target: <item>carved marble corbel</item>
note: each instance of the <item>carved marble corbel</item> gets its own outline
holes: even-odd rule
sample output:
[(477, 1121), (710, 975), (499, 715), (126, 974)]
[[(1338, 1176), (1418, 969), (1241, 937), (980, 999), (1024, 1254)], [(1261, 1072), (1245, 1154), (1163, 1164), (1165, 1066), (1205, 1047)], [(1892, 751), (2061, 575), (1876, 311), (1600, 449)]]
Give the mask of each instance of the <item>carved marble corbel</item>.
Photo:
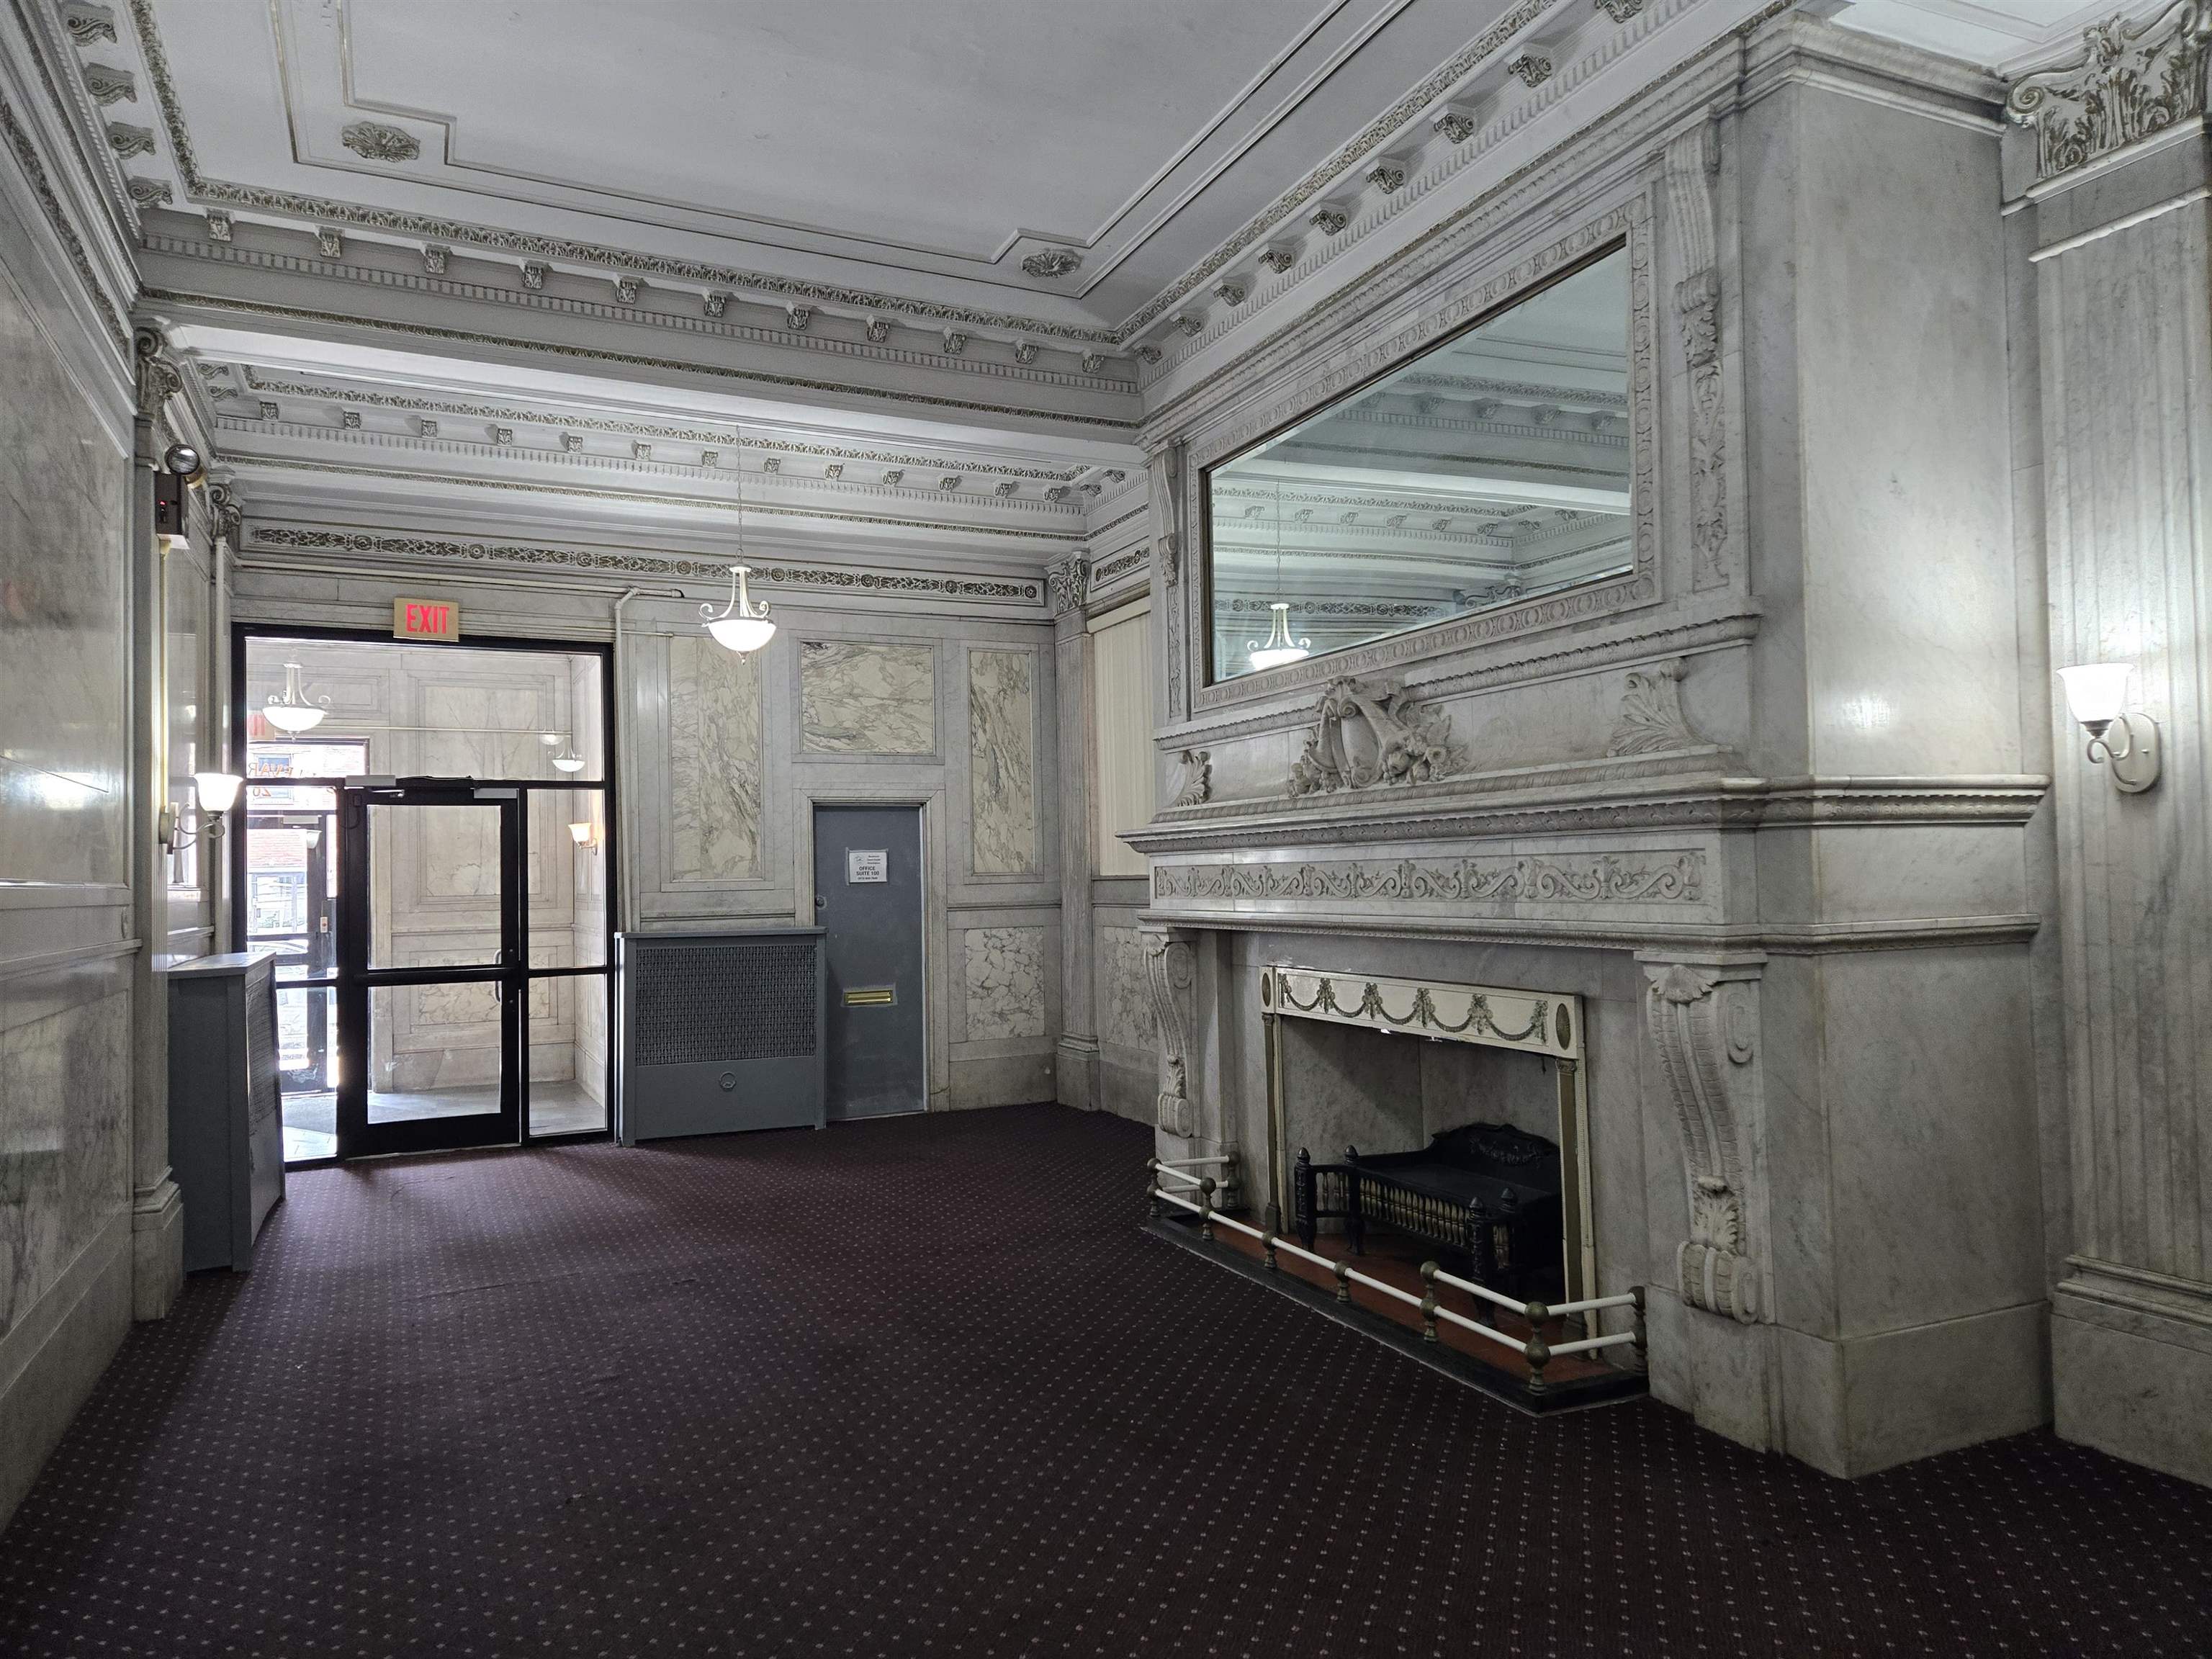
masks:
[(1087, 559), (1082, 554), (1072, 554), (1045, 567), (1051, 611), (1055, 617), (1082, 606), (1086, 594), (1089, 567)]
[(1676, 1267), (1680, 1295), (1687, 1304), (1752, 1324), (1769, 1316), (1762, 1303), (1750, 1183), (1755, 1163), (1750, 1134), (1755, 1102), (1757, 963), (1648, 962), (1647, 1027), (1663, 1072), (1683, 1152), (1690, 1219), (1689, 1237), (1677, 1247)]
[(1717, 130), (1707, 120), (1676, 137), (1666, 148), (1663, 165), (1669, 210), (1686, 274), (1675, 288), (1675, 301), (1689, 380), (1693, 586), (1700, 589), (1723, 585), (1729, 578), (1729, 526), (1725, 408), (1720, 337), (1720, 292), (1711, 179), (1719, 167)]
[(1179, 505), (1182, 468), (1182, 447), (1175, 444), (1149, 457), (1147, 477), (1156, 578), (1165, 618), (1168, 712), (1170, 719), (1181, 719), (1184, 714), (1182, 538)]
[(207, 493), (208, 504), (213, 517), (216, 535), (225, 542), (234, 554), (242, 547), (242, 508), (237, 498), (234, 487), (230, 482), (210, 479)]
[(149, 422), (159, 418), (168, 398), (181, 392), (184, 380), (176, 363), (167, 356), (167, 341), (158, 329), (143, 324), (133, 331), (137, 417)]
[(1153, 1005), (1159, 1065), (1156, 1112), (1157, 1127), (1169, 1134), (1189, 1139), (1200, 1132), (1189, 1085), (1188, 1034), (1193, 1028), (1191, 995), (1196, 975), (1192, 935), (1186, 930), (1147, 926), (1143, 930), (1146, 978)]

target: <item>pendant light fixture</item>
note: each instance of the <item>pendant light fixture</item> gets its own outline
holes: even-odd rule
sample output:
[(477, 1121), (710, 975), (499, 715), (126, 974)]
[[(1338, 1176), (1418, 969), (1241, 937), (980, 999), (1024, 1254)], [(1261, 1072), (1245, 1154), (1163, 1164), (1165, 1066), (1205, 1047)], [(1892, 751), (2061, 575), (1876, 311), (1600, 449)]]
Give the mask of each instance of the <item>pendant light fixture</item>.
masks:
[(719, 612), (709, 604), (702, 604), (699, 609), (708, 630), (719, 644), (738, 654), (748, 654), (764, 647), (776, 632), (776, 624), (769, 618), (769, 605), (750, 602), (747, 580), (750, 568), (744, 563), (742, 434), (738, 434), (739, 465), (737, 469), (737, 538), (739, 562), (731, 565), (732, 587), (730, 601)]
[[(1247, 641), (1250, 663), (1255, 671), (1262, 671), (1304, 659), (1310, 654), (1310, 639), (1291, 637), (1289, 628), (1289, 604), (1279, 597), (1269, 607), (1272, 619), (1269, 636), (1265, 642)], [(1282, 590), (1281, 509), (1280, 484), (1275, 483), (1274, 521), (1275, 591), (1279, 597)]]
[(270, 696), (262, 712), (269, 723), (287, 732), (297, 734), (309, 731), (324, 721), (329, 703), (328, 697), (309, 700), (304, 694), (301, 681), (302, 666), (295, 662), (284, 664), (286, 680), (283, 694)]

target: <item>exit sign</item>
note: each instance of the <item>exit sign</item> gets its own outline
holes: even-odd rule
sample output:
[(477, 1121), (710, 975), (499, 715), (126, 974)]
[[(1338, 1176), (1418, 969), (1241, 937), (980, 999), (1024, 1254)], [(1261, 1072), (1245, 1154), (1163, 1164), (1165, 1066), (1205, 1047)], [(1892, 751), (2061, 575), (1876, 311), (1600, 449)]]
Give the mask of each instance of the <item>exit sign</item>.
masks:
[(403, 599), (393, 600), (393, 632), (395, 638), (405, 640), (453, 641), (460, 638), (459, 606), (447, 602)]

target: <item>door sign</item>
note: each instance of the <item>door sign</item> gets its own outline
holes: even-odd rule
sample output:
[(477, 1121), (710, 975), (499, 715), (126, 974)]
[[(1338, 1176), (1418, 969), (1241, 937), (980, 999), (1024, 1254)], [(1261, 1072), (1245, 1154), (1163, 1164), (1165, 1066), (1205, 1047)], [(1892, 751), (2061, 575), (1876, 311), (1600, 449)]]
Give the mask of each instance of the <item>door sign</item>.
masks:
[(888, 879), (888, 849), (848, 849), (846, 854), (848, 884), (886, 883)]

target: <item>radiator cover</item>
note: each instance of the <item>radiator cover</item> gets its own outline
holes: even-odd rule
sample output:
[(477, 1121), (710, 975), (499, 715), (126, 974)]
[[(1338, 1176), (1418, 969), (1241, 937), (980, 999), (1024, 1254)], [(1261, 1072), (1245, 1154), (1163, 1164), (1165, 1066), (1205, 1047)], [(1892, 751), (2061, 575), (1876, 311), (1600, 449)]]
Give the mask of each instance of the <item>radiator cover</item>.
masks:
[(624, 933), (616, 941), (619, 998), (616, 1094), (617, 1139), (625, 1146), (652, 1139), (778, 1127), (822, 1127), (824, 1121), (826, 975), (822, 928), (793, 928), (678, 933)]

